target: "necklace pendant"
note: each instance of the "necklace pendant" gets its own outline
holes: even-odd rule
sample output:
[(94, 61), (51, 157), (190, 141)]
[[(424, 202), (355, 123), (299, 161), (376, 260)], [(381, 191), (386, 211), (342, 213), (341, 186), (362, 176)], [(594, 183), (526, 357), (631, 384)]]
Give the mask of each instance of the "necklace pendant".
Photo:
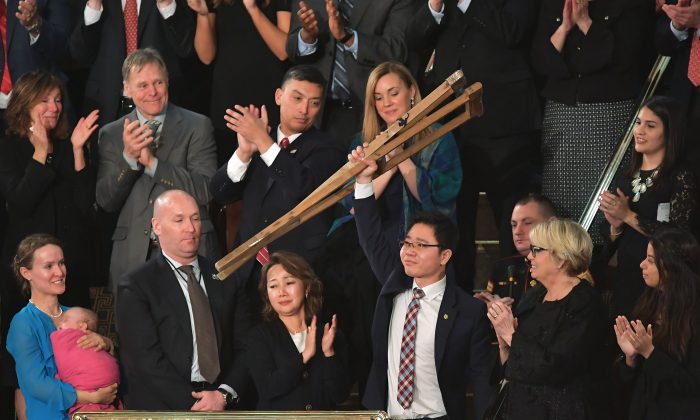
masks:
[(637, 202), (639, 201), (641, 195), (640, 192), (635, 192), (635, 194), (632, 200), (632, 201), (636, 203)]

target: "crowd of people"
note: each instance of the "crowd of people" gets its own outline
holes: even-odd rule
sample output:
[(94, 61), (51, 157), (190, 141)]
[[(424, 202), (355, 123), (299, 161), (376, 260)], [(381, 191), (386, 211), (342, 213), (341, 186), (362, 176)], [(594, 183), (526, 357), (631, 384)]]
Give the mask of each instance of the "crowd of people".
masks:
[[(79, 410), (337, 410), (356, 385), (365, 409), (387, 411), (392, 418), (475, 419), (687, 419), (700, 411), (700, 347), (697, 343), (700, 301), (699, 191), (700, 149), (700, 1), (624, 0), (89, 0), (85, 2), (7, 0), (0, 3), (3, 61), (0, 91), (0, 309), (0, 418), (62, 419)], [(455, 70), (462, 70), (467, 83), (482, 82), (484, 113), (377, 176), (382, 163), (365, 157), (365, 148)], [(286, 214), (347, 162), (364, 168), (355, 177), (353, 194), (263, 247), (230, 276), (220, 282), (213, 262)], [(484, 290), (474, 290), (476, 214), (479, 192), (486, 192), (498, 230), (500, 253)], [(577, 222), (620, 138), (631, 123), (634, 141), (608, 189), (598, 197), (599, 210), (588, 232)], [(113, 296), (118, 341), (99, 334), (89, 289), (106, 286)], [(655, 96), (637, 101), (656, 52), (673, 57)], [(386, 161), (442, 127), (438, 121), (386, 155)], [(224, 224), (218, 214), (238, 212)]]

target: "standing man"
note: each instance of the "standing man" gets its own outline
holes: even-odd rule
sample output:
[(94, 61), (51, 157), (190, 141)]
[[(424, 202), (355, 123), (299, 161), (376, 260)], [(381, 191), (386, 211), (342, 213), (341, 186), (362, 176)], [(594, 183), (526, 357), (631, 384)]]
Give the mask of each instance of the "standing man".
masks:
[(214, 278), (216, 272), (212, 262), (198, 254), (202, 224), (200, 208), (194, 198), (182, 190), (169, 190), (160, 195), (155, 202), (152, 221), (154, 233), (158, 236), (162, 251), (145, 263), (125, 275), (119, 289), (117, 320), (121, 345), (121, 359), (124, 364), (127, 380), (126, 404), (130, 409), (145, 410), (205, 410), (220, 411), (237, 399), (237, 390), (244, 388), (246, 375), (240, 358), (243, 339), (250, 325), (247, 306), (244, 295), (234, 282), (221, 282)]
[(499, 232), (502, 255), (509, 255), (513, 251), (510, 245), (509, 217), (514, 202), (527, 191), (527, 184), (538, 149), (533, 146), (541, 120), (540, 104), (528, 60), (530, 40), (537, 18), (537, 7), (529, 0), (463, 0), (448, 2), (441, 0), (421, 0), (421, 5), (414, 17), (407, 35), (410, 48), (417, 51), (435, 51), (432, 79), (428, 84), (430, 88), (441, 82), (456, 70), (462, 69), (468, 85), (477, 81), (483, 84), (484, 115), (463, 125), (455, 131), (465, 178), (457, 202), (459, 232), (461, 241), (456, 251), (455, 268), (462, 287), (469, 292), (473, 287), (475, 256), (476, 214), (479, 192), (486, 191)]
[[(450, 218), (439, 213), (429, 212), (418, 214), (407, 228), (406, 238), (400, 242), (400, 265), (382, 233), (381, 221), (372, 186), (372, 173), (376, 171), (377, 163), (370, 160), (366, 169), (356, 177), (354, 208), (360, 243), (376, 276), (383, 285), (377, 302), (372, 326), (373, 348), (373, 362), (363, 401), (365, 408), (386, 410), (392, 418), (413, 418), (467, 419), (466, 386), (471, 382), (474, 387), (476, 418), (481, 418), (490, 399), (490, 329), (484, 305), (456, 286), (455, 280), (446, 268), (458, 240), (458, 234)], [(352, 152), (351, 161), (356, 162), (364, 158), (364, 152), (360, 150)]]
[(404, 63), (407, 58), (407, 49), (405, 41), (405, 30), (413, 11), (412, 0), (303, 0), (293, 2), (291, 28), (288, 35), (286, 49), (289, 59), (295, 63), (308, 63), (320, 70), (329, 83), (328, 90), (323, 94), (326, 99), (321, 127), (348, 147), (353, 135), (361, 129), (366, 84), (369, 74), (374, 67), (382, 62), (392, 60)]
[[(235, 246), (243, 243), (292, 209), (343, 165), (344, 151), (332, 138), (313, 127), (322, 105), (325, 81), (317, 69), (306, 64), (289, 69), (283, 79), (281, 87), (275, 91), (275, 100), (280, 109), (280, 126), (273, 128), (272, 137), (268, 134), (267, 113), (264, 107), (260, 110), (253, 107), (248, 108), (237, 105), (234, 110), (227, 110), (227, 126), (238, 134), (238, 148), (227, 163), (216, 172), (211, 183), (211, 190), (215, 199), (223, 205), (243, 199), (243, 208)], [(270, 253), (280, 250), (292, 250), (312, 262), (319, 253), (333, 219), (332, 211), (325, 211), (270, 244), (259, 252), (256, 259), (248, 261), (234, 274), (245, 283), (255, 310), (261, 301), (257, 290), (260, 268), (267, 260)]]
[(99, 125), (103, 126), (130, 112), (133, 108), (132, 96), (123, 89), (121, 76), (119, 70), (126, 57), (138, 48), (154, 48), (160, 53), (169, 70), (172, 83), (171, 93), (175, 102), (182, 104), (187, 85), (180, 64), (182, 60), (192, 54), (194, 38), (194, 18), (185, 1), (167, 0), (88, 0), (80, 24), (76, 26), (71, 36), (69, 44), (71, 56), (80, 64), (91, 68), (85, 88), (84, 109), (89, 110), (100, 109)]
[(208, 118), (168, 103), (168, 72), (158, 51), (148, 48), (135, 51), (127, 57), (122, 67), (124, 91), (134, 100), (135, 110), (126, 116), (103, 127), (99, 135), (99, 161), (96, 195), (97, 203), (108, 212), (120, 212), (114, 233), (110, 269), (111, 290), (116, 291), (117, 282), (126, 271), (143, 263), (158, 246), (156, 236), (152, 233), (150, 224), (153, 200), (168, 189), (181, 189), (193, 196), (199, 205), (202, 224), (202, 254), (210, 258), (218, 257), (213, 226), (207, 215), (206, 207), (211, 199), (207, 186), (216, 168), (215, 146), (212, 125)]

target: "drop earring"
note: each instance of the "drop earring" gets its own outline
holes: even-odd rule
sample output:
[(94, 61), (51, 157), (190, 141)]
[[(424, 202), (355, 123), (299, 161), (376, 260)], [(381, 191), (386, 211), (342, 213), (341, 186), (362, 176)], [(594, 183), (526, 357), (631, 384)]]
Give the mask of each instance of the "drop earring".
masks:
[(410, 100), (410, 105), (412, 108), (415, 104), (415, 102), (414, 97), (411, 97)]

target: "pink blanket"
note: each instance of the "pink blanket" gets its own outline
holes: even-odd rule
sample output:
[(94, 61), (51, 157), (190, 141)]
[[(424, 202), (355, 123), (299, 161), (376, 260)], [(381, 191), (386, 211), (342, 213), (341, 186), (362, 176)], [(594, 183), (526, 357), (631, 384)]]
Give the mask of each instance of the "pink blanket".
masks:
[[(119, 382), (119, 369), (117, 361), (112, 355), (105, 351), (96, 351), (92, 349), (82, 349), (77, 344), (78, 339), (86, 334), (82, 330), (74, 329), (64, 329), (53, 332), (50, 337), (57, 369), (57, 378), (72, 385), (77, 390), (92, 391)], [(114, 410), (116, 406), (121, 409), (121, 405), (117, 400), (112, 404), (105, 404), (77, 403), (70, 408), (71, 416), (76, 410), (89, 411), (103, 411)]]

